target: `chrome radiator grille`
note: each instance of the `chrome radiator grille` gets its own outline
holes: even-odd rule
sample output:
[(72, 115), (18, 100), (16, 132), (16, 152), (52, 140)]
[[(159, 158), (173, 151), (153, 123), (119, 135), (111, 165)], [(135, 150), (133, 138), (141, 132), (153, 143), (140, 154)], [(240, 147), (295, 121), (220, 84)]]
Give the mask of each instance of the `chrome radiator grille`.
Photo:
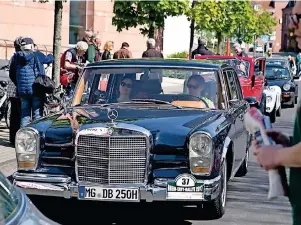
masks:
[(147, 164), (147, 151), (148, 153), (147, 138), (144, 136), (90, 136), (82, 135), (78, 137), (77, 150), (77, 157), (76, 161), (77, 165), (77, 177), (79, 182), (88, 182), (102, 184), (131, 184), (144, 183)]

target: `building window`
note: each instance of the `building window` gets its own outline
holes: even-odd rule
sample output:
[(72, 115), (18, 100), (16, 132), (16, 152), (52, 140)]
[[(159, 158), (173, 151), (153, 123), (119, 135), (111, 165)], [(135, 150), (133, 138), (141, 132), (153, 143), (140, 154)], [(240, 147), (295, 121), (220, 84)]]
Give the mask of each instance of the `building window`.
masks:
[(83, 35), (83, 34), (86, 29), (86, 20), (87, 14), (86, 16), (87, 8), (87, 1), (70, 0), (70, 5), (69, 24), (69, 44), (76, 44)]

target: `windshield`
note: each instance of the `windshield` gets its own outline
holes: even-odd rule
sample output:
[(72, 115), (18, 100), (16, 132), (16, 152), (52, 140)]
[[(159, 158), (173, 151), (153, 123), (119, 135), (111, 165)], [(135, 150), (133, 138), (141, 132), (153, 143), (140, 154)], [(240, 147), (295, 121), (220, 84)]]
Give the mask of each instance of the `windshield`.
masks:
[(16, 191), (14, 187), (12, 185), (0, 171), (0, 224), (4, 224), (2, 222), (8, 219), (14, 212), (18, 204), (18, 200)]
[(249, 72), (250, 64), (248, 61), (235, 59), (231, 59), (215, 58), (210, 58), (206, 59), (199, 59), (205, 62), (210, 62), (216, 64), (228, 64), (233, 67), (236, 71), (238, 75), (238, 76), (247, 77), (245, 78), (249, 77)]
[(266, 63), (266, 65), (273, 65), (278, 66), (276, 65), (284, 67), (288, 66), (288, 62), (283, 60), (267, 60)]
[(290, 79), (290, 73), (288, 69), (284, 67), (279, 67), (267, 66), (266, 69), (266, 79)]
[[(86, 69), (78, 86), (76, 97), (74, 99), (74, 105), (96, 104), (125, 103), (134, 102), (142, 102), (148, 100), (153, 103), (157, 100), (157, 104), (161, 102), (174, 104), (187, 105), (194, 103), (196, 105), (205, 105), (197, 108), (216, 108), (218, 105), (218, 95), (220, 95), (218, 86), (219, 82), (217, 71), (206, 69), (198, 70), (194, 69), (162, 68), (153, 68), (149, 67), (137, 68), (119, 68), (94, 69), (96, 68)], [(81, 89), (84, 89), (81, 95)]]

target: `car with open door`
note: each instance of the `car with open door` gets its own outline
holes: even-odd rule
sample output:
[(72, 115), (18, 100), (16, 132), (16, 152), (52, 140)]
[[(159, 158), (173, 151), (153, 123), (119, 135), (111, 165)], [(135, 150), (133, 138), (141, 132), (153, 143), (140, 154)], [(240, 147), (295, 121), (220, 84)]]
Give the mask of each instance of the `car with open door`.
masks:
[[(250, 136), (244, 126), (244, 116), (250, 105), (244, 100), (238, 76), (232, 66), (186, 60), (140, 59), (123, 59), (98, 62), (87, 65), (77, 84), (72, 102), (62, 111), (37, 120), (17, 132), (15, 141), (18, 170), (13, 175), (13, 183), (30, 195), (54, 196), (68, 199), (75, 198), (81, 201), (142, 202), (171, 201), (189, 205), (197, 205), (202, 213), (214, 218), (220, 218), (225, 212), (228, 181), (235, 176), (244, 176), (247, 172)], [(186, 79), (188, 90), (183, 92)], [(106, 86), (100, 84), (105, 80)]]
[(266, 97), (264, 92), (265, 80), (264, 76), (265, 72), (265, 66), (266, 58), (264, 57), (253, 58), (249, 57), (236, 57), (232, 56), (212, 55), (198, 55), (194, 57), (197, 60), (218, 60), (222, 62), (222, 63), (226, 63), (232, 66), (236, 70), (241, 86), (244, 98), (251, 97), (255, 97), (259, 104), (259, 109), (260, 107), (261, 112), (265, 114), (266, 110)]

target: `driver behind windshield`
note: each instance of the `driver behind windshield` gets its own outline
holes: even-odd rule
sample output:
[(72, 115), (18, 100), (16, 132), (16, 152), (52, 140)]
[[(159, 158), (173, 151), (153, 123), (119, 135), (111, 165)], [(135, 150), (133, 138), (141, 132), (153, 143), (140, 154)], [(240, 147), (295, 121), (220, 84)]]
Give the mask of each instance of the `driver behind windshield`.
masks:
[(205, 102), (206, 102), (210, 109), (211, 108), (215, 108), (214, 103), (209, 99), (205, 97), (201, 96), (202, 91), (204, 90), (205, 82), (204, 78), (200, 75), (193, 75), (189, 77), (187, 84), (187, 86), (189, 94), (198, 98), (199, 98)]
[(133, 81), (132, 77), (125, 75), (121, 80), (119, 87), (117, 98), (115, 101), (113, 99), (113, 102), (125, 102), (131, 101), (131, 98), (130, 98), (132, 91)]

